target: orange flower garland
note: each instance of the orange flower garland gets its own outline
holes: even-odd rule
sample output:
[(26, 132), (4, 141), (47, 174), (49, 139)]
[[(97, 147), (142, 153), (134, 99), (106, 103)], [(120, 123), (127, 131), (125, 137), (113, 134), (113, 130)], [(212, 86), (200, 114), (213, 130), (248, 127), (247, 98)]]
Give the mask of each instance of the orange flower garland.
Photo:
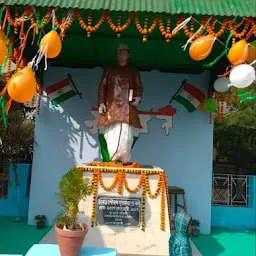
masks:
[(100, 171), (98, 175), (99, 183), (104, 190), (110, 192), (108, 191), (112, 191), (115, 187), (117, 183), (119, 180), (120, 173), (116, 173), (113, 183), (108, 187), (105, 186), (102, 179), (101, 173)]
[[(176, 35), (178, 31), (174, 33), (171, 33), (171, 16), (167, 16), (167, 24), (165, 30), (162, 19), (160, 14), (156, 14), (151, 27), (148, 27), (148, 13), (146, 13), (143, 27), (139, 24), (138, 14), (135, 12), (130, 12), (126, 22), (122, 26), (121, 21), (121, 12), (118, 12), (117, 19), (117, 25), (114, 24), (111, 18), (109, 10), (105, 10), (97, 24), (93, 26), (92, 23), (92, 11), (88, 10), (88, 24), (85, 24), (79, 9), (75, 9), (68, 22), (66, 20), (67, 10), (62, 9), (61, 25), (55, 14), (54, 20), (55, 26), (62, 31), (60, 34), (62, 38), (65, 36), (65, 32), (73, 23), (75, 17), (77, 17), (80, 25), (83, 29), (87, 31), (87, 36), (90, 37), (92, 32), (94, 32), (100, 28), (106, 18), (111, 29), (115, 31), (118, 37), (121, 37), (121, 32), (127, 29), (131, 22), (134, 16), (137, 29), (143, 36), (143, 42), (147, 42), (147, 35), (153, 31), (159, 23), (159, 28), (161, 33), (165, 38), (166, 42), (169, 43), (171, 38)], [(29, 17), (32, 26), (35, 34), (38, 34), (39, 30), (49, 23), (54, 7), (48, 7), (46, 14), (40, 23), (38, 16), (36, 22), (34, 17), (35, 15), (31, 6), (26, 6), (23, 13), (19, 19), (19, 7), (15, 7), (14, 20), (12, 19), (10, 11), (10, 6), (6, 6), (6, 17), (9, 24), (14, 27), (14, 33), (18, 35), (18, 28), (24, 26), (24, 17)], [(225, 17), (220, 29), (216, 33), (214, 29), (217, 21), (215, 17), (211, 23), (207, 25), (207, 31), (209, 34), (213, 34), (217, 37), (223, 35), (226, 27), (229, 27), (233, 34), (232, 42), (235, 43), (237, 38), (242, 38), (246, 36), (250, 26), (252, 27), (251, 35), (252, 34), (256, 35), (256, 29), (254, 20), (251, 17), (245, 18), (237, 24), (235, 22), (232, 24), (229, 17)], [(187, 23), (183, 28), (185, 35), (189, 38), (194, 35), (195, 28), (194, 24), (195, 20), (192, 19), (190, 23), (190, 27), (189, 29)], [(185, 19), (184, 15), (180, 15), (177, 22), (177, 25), (181, 23)], [(200, 24), (205, 25), (205, 24), (209, 17), (210, 16), (205, 15)], [(200, 30), (195, 36), (194, 40), (201, 36), (203, 30)], [(237, 32), (238, 28), (242, 32)], [(242, 31), (239, 27), (243, 26)]]
[(156, 191), (154, 194), (151, 193), (149, 181), (147, 174), (145, 177), (145, 182), (146, 190), (148, 194), (148, 195), (151, 199), (155, 199), (159, 194), (161, 188), (162, 182), (162, 174), (160, 174), (159, 177), (159, 179)]
[(119, 171), (118, 176), (118, 186), (117, 193), (120, 194), (122, 193), (123, 177), (123, 172), (121, 171)]
[(122, 163), (108, 162), (92, 162), (91, 165), (92, 166), (110, 167), (115, 167), (130, 168), (140, 168), (141, 166), (136, 162), (133, 163), (128, 165), (123, 165)]
[(93, 227), (95, 222), (95, 216), (96, 204), (96, 200), (98, 188), (98, 184), (99, 176), (100, 171), (99, 170), (95, 170), (93, 175), (94, 175), (93, 179), (92, 188), (93, 198), (93, 202), (91, 218), (91, 227)]
[(171, 17), (169, 14), (167, 17), (167, 25), (165, 30), (163, 22), (161, 15), (159, 18), (159, 29), (161, 33), (165, 38), (167, 43), (169, 43), (171, 38), (173, 37), (173, 33), (172, 35), (170, 27), (171, 25)]
[(160, 183), (161, 196), (160, 201), (160, 228), (163, 232), (165, 228), (165, 183), (163, 179), (163, 174), (161, 175), (162, 177)]
[(146, 186), (145, 182), (146, 176), (146, 174), (143, 170), (142, 175), (142, 190), (141, 207), (141, 230), (144, 231), (145, 231), (145, 211), (146, 197), (145, 199), (146, 195)]
[(37, 110), (37, 115), (40, 115), (41, 105), (42, 97), (43, 89), (42, 91), (42, 87), (39, 83), (38, 85), (38, 97), (37, 104), (37, 108), (36, 112)]
[[(240, 39), (244, 37), (248, 31), (250, 25), (250, 21), (249, 20), (245, 20), (244, 17), (239, 23), (235, 25), (236, 24), (229, 23), (229, 27), (232, 33), (234, 38), (236, 38)], [(239, 33), (238, 34), (237, 29), (243, 25), (244, 22), (245, 21), (245, 22), (243, 30)]]
[(230, 108), (231, 102), (231, 89), (228, 90), (227, 101), (227, 108)]
[(65, 35), (65, 31), (70, 28), (74, 21), (75, 15), (76, 17), (76, 12), (74, 11), (71, 16), (69, 20), (67, 21), (66, 22), (67, 17), (67, 13), (66, 13), (65, 9), (62, 9), (62, 23), (60, 24), (57, 19), (56, 14), (54, 17), (54, 22), (55, 26), (59, 28), (61, 31), (60, 35), (62, 39), (63, 39)]
[(183, 28), (185, 35), (189, 38), (193, 36), (194, 32), (194, 21), (192, 18), (190, 26), (190, 30), (186, 24)]
[(100, 28), (100, 27), (103, 23), (106, 17), (106, 13), (108, 13), (105, 11), (96, 25), (92, 26), (92, 12), (90, 9), (88, 12), (88, 25), (86, 25), (82, 17), (80, 10), (77, 10), (76, 13), (79, 23), (82, 28), (87, 31), (87, 37), (91, 37), (91, 33), (94, 32)]
[(220, 30), (217, 32), (216, 33), (214, 29), (217, 22), (217, 20), (215, 17), (212, 21), (212, 25), (209, 23), (207, 26), (207, 32), (210, 34), (214, 35), (216, 37), (220, 37), (224, 33), (228, 23), (230, 19), (229, 17), (225, 17), (221, 26)]
[(125, 188), (129, 193), (134, 194), (138, 192), (141, 186), (142, 182), (143, 175), (141, 173), (138, 185), (133, 189), (130, 189), (128, 185), (127, 180), (125, 176), (125, 173), (123, 173), (124, 186)]
[(118, 33), (117, 36), (119, 37), (121, 36), (120, 32), (122, 32), (126, 30), (130, 24), (132, 20), (133, 16), (133, 13), (129, 13), (129, 15), (125, 23), (123, 24), (125, 25), (121, 25), (121, 12), (118, 12), (118, 22), (117, 26), (115, 25), (114, 24), (111, 18), (110, 13), (111, 12), (107, 11), (105, 13), (107, 21), (109, 25), (112, 30)]
[[(155, 199), (161, 193), (160, 204), (160, 229), (164, 231), (165, 221), (165, 196), (166, 196), (168, 208), (169, 219), (170, 221), (170, 200), (169, 193), (167, 196), (168, 188), (167, 179), (165, 173), (162, 171), (153, 170), (151, 171), (145, 171), (137, 169), (133, 170), (129, 169), (119, 169), (121, 170), (113, 169), (106, 169), (102, 168), (98, 169), (87, 167), (79, 167), (78, 165), (77, 169), (79, 170), (93, 172), (92, 182), (89, 194), (93, 193), (93, 204), (91, 218), (91, 224), (93, 228), (95, 221), (96, 199), (98, 188), (98, 183), (106, 191), (111, 191), (117, 186), (117, 193), (121, 195), (123, 186), (129, 193), (134, 194), (139, 192), (140, 188), (142, 188), (141, 195), (142, 195), (141, 202), (141, 228), (144, 232), (145, 228), (145, 216), (146, 198), (147, 193), (151, 199)], [(137, 186), (133, 189), (129, 188), (125, 174), (127, 173), (140, 174), (139, 182)], [(158, 183), (156, 192), (153, 194), (151, 193), (148, 176), (151, 175), (158, 175), (159, 175)], [(105, 172), (110, 173), (116, 173), (114, 180), (109, 187), (105, 186), (101, 174)], [(170, 224), (171, 227), (171, 221)]]

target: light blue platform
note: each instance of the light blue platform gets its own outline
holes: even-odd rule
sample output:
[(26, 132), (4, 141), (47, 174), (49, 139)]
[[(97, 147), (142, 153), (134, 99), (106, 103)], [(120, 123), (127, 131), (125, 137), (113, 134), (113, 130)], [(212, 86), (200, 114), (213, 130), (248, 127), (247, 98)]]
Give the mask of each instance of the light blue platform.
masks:
[[(60, 256), (60, 253), (58, 245), (52, 244), (35, 244), (37, 245), (33, 245), (26, 255), (27, 256)], [(83, 247), (80, 252), (79, 256), (117, 256), (117, 252), (115, 249), (111, 248), (103, 248), (87, 247)]]

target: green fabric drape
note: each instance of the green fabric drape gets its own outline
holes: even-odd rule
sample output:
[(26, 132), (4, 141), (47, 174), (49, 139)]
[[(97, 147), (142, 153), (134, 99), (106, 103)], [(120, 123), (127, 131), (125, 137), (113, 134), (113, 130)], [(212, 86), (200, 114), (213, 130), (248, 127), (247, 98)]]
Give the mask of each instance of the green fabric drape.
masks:
[[(111, 161), (107, 146), (107, 143), (105, 139), (104, 134), (99, 134), (98, 137), (99, 137), (99, 141), (101, 149), (101, 151), (103, 162), (109, 162)], [(133, 137), (133, 141), (132, 148), (133, 148), (137, 141), (139, 137)]]

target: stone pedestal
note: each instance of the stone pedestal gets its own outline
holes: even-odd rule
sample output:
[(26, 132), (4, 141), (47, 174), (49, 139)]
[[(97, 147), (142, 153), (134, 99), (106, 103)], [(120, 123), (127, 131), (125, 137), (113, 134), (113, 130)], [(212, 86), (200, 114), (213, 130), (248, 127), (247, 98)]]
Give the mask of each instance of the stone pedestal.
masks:
[[(145, 228), (144, 232), (142, 223), (136, 227), (126, 227), (121, 224), (121, 226), (97, 224), (97, 212), (95, 213), (95, 220), (94, 225), (90, 229), (84, 243), (85, 246), (104, 247), (109, 247), (116, 248), (119, 255), (149, 255), (156, 256), (158, 255), (165, 256), (169, 255), (168, 246), (168, 242), (170, 234), (168, 203), (169, 198), (166, 194), (166, 184), (164, 179), (165, 175), (164, 171), (157, 167), (140, 169), (122, 169), (107, 167), (78, 166), (79, 169), (84, 172), (84, 177), (92, 179), (96, 172), (101, 172), (97, 182), (98, 184), (97, 194), (95, 197), (92, 193), (85, 201), (81, 201), (79, 207), (80, 211), (84, 212), (84, 217), (80, 217), (89, 224), (91, 221), (94, 205), (97, 210), (97, 206), (93, 202), (94, 198), (99, 196), (121, 198), (138, 198), (143, 201), (143, 188), (145, 188)], [(102, 186), (99, 181), (100, 177), (105, 187), (109, 187), (115, 179), (117, 173), (124, 173), (128, 186), (132, 191), (137, 187), (141, 178), (142, 172), (148, 180), (148, 183), (144, 178), (141, 182), (141, 186), (136, 193), (129, 193), (125, 187), (124, 180), (119, 178), (117, 183), (113, 190), (108, 192)], [(152, 194), (154, 195), (159, 184), (165, 188), (162, 196), (162, 189), (159, 190), (159, 194), (153, 199), (150, 198), (146, 187), (149, 187)], [(164, 219), (164, 229), (160, 230), (161, 224)], [(140, 215), (141, 221), (143, 221), (143, 214)], [(161, 175), (162, 181), (158, 182)], [(161, 208), (163, 215), (161, 218)], [(96, 199), (96, 204), (98, 203)]]

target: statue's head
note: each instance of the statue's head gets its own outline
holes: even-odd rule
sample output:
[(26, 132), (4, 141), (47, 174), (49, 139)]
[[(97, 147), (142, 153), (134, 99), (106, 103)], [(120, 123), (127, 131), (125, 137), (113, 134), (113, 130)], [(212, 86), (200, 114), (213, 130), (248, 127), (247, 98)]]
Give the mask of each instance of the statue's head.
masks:
[(127, 63), (128, 58), (130, 57), (130, 53), (129, 48), (128, 46), (124, 44), (120, 44), (117, 50), (117, 57), (119, 64), (124, 65), (128, 64)]

